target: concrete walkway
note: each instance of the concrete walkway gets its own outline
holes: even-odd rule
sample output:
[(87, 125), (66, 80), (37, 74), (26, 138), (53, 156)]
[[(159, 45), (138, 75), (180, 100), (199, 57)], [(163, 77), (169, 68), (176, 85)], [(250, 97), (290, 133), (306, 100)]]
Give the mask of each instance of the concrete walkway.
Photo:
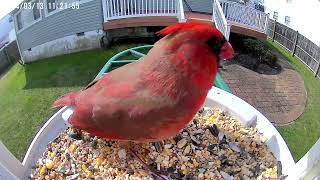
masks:
[(273, 123), (277, 125), (285, 125), (294, 121), (303, 113), (306, 102), (307, 95), (303, 80), (297, 72), (291, 69), (285, 68), (283, 70), (280, 74), (274, 75), (263, 75), (250, 70), (236, 64), (224, 65), (224, 70), (219, 71), (223, 78), (230, 87), (233, 94), (241, 98), (256, 108), (263, 114)]

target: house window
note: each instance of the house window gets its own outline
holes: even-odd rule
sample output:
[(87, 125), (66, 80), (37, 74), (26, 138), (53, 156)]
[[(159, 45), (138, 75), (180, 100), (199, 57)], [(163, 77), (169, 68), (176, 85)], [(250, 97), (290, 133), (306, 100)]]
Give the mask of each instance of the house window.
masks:
[(56, 0), (47, 0), (47, 11), (48, 13), (52, 12), (56, 10), (56, 2), (57, 4)]
[(290, 26), (290, 16), (285, 16), (285, 24), (289, 26)]
[(34, 7), (33, 10), (33, 16), (34, 20), (36, 20), (40, 18), (40, 9), (36, 6), (39, 4), (39, 0), (32, 3), (36, 4), (32, 7)]
[(16, 15), (17, 26), (18, 30), (22, 29), (23, 28), (21, 16), (21, 12)]
[(264, 0), (255, 0), (255, 4), (264, 4)]
[(278, 12), (273, 11), (275, 12), (273, 14), (273, 19), (276, 20), (278, 20)]

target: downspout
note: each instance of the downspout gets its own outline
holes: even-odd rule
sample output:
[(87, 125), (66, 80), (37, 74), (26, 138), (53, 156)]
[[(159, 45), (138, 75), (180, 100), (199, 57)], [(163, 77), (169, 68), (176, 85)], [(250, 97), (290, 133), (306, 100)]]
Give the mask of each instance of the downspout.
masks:
[(20, 60), (17, 61), (22, 65), (25, 65), (24, 59), (20, 46), (19, 38), (18, 38), (19, 36), (18, 31), (16, 27), (17, 27), (16, 18), (16, 14), (14, 14), (12, 15), (13, 19), (15, 32), (17, 45), (20, 56)]

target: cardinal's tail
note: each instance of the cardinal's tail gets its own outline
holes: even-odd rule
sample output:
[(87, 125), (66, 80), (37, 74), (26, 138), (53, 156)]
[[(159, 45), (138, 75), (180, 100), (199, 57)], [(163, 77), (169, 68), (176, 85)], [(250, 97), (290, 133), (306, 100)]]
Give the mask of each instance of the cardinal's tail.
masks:
[(52, 106), (55, 107), (53, 108), (60, 107), (74, 105), (74, 99), (81, 93), (78, 91), (74, 92), (71, 92), (61, 97), (54, 102)]

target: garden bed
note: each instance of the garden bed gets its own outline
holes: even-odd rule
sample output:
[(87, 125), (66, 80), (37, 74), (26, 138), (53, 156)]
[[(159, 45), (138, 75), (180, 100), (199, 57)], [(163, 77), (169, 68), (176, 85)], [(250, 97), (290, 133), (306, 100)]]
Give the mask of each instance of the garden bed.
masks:
[(279, 59), (279, 55), (267, 46), (265, 42), (255, 39), (239, 35), (233, 35), (231, 38), (231, 42), (235, 50), (235, 57), (231, 61), (231, 63), (236, 63), (246, 68), (261, 74), (272, 75), (279, 74), (282, 70), (282, 64)]

